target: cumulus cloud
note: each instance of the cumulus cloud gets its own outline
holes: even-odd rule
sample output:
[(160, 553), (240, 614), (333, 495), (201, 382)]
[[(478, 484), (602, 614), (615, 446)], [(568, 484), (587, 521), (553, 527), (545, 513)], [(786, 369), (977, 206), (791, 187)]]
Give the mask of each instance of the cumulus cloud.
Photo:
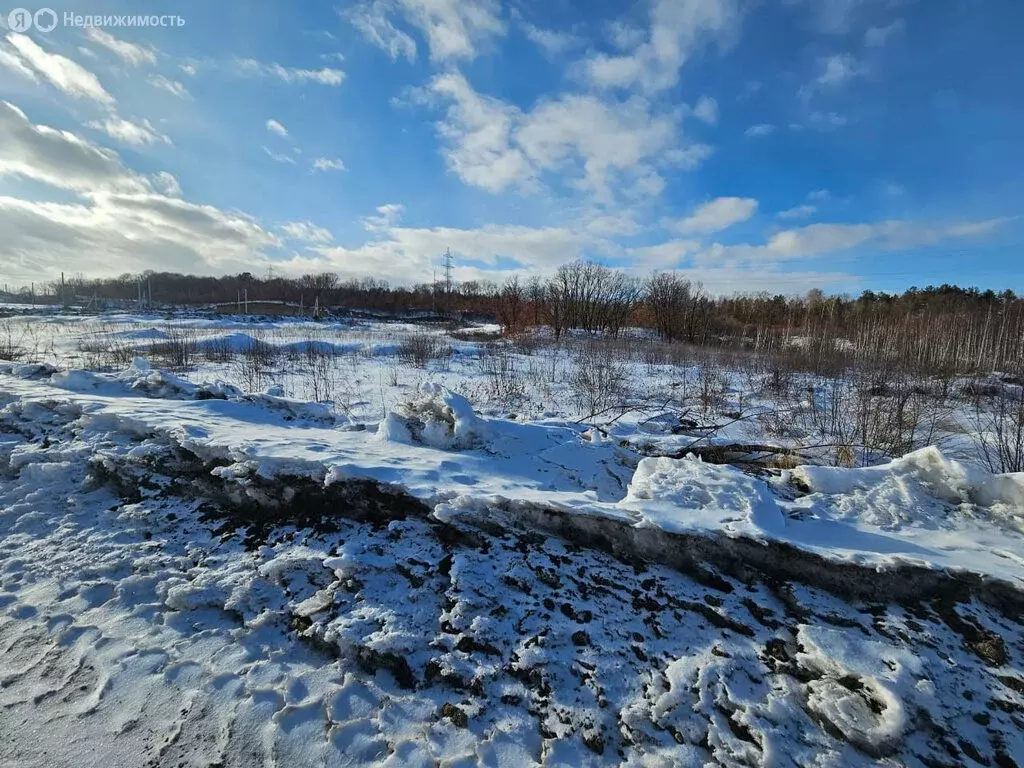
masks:
[(86, 38), (113, 53), (131, 66), (137, 67), (143, 64), (157, 64), (156, 51), (150, 46), (139, 45), (118, 39), (98, 27), (90, 27), (85, 30)]
[(248, 269), (265, 260), (265, 250), (281, 245), (278, 237), (262, 229), (256, 220), (244, 214), (182, 200), (177, 180), (167, 171), (154, 175), (152, 182), (124, 166), (116, 153), (95, 145), (74, 134), (31, 123), (25, 113), (11, 103), (0, 101), (0, 175), (16, 175), (75, 193), (80, 202), (45, 202), (0, 196), (0, 262), (8, 272), (51, 275), (62, 270), (81, 271), (91, 275), (108, 275), (156, 267), (179, 271), (212, 274)]
[(341, 171), (345, 170), (344, 164), (340, 159), (320, 157), (314, 160), (312, 165), (313, 171)]
[(820, 223), (774, 233), (764, 245), (713, 245), (697, 257), (699, 264), (761, 264), (819, 257), (828, 254), (839, 253), (869, 244), (882, 250), (897, 251), (932, 245), (951, 239), (989, 234), (1005, 224), (1009, 219), (998, 218), (980, 221), (929, 223), (899, 220), (852, 224)]
[(291, 262), (291, 268), (301, 272), (330, 270), (353, 276), (372, 275), (406, 283), (429, 278), (439, 254), (447, 248), (457, 257), (489, 265), (492, 269), (457, 275), (461, 279), (475, 279), (488, 276), (498, 279), (499, 272), (492, 271), (501, 259), (512, 259), (525, 269), (550, 271), (560, 264), (582, 256), (586, 248), (600, 242), (590, 234), (563, 227), (530, 227), (510, 225), (488, 225), (475, 229), (465, 229), (448, 227), (416, 228), (389, 226), (374, 230), (380, 238), (356, 247), (327, 246), (311, 248), (316, 257), (298, 257)]
[(750, 198), (728, 197), (719, 197), (700, 206), (688, 216), (675, 222), (668, 222), (668, 226), (682, 234), (709, 234), (721, 231), (752, 218), (758, 207), (758, 201)]
[(304, 242), (318, 244), (326, 244), (332, 242), (333, 238), (333, 234), (328, 230), (318, 226), (308, 221), (299, 221), (282, 224), (279, 228), (288, 238)]
[(521, 21), (520, 26), (525, 36), (542, 50), (548, 57), (555, 57), (563, 54), (583, 44), (582, 40), (574, 34), (539, 27), (526, 21)]
[(694, 116), (701, 121), (710, 125), (717, 124), (719, 117), (719, 110), (717, 101), (712, 97), (702, 96), (698, 101), (693, 110)]
[[(721, 40), (731, 32), (743, 14), (739, 0), (651, 0), (650, 25), (643, 37), (624, 55), (591, 54), (583, 63), (582, 73), (585, 80), (597, 88), (630, 88), (636, 85), (649, 92), (663, 91), (677, 85), (680, 70), (700, 45), (709, 40)], [(634, 42), (626, 40), (627, 35), (622, 35), (622, 42)]]
[(181, 195), (182, 190), (175, 176), (167, 171), (160, 171), (153, 175), (153, 184), (159, 191), (168, 196), (176, 197)]
[(445, 117), (438, 123), (438, 131), (444, 143), (443, 154), (450, 169), (466, 184), (497, 193), (513, 187), (526, 191), (538, 191), (543, 174), (556, 174), (569, 185), (609, 201), (620, 188), (632, 194), (657, 194), (665, 184), (657, 170), (659, 166), (694, 167), (710, 153), (710, 146), (681, 144), (680, 116), (677, 111), (655, 112), (648, 101), (638, 96), (624, 101), (602, 99), (592, 94), (565, 94), (541, 101), (525, 112), (513, 105), (475, 91), (462, 74), (453, 72), (435, 76), (421, 97), (446, 107)]
[(286, 137), (289, 135), (287, 129), (279, 122), (273, 119), (266, 120), (265, 126), (267, 130), (282, 137)]
[(133, 146), (138, 147), (159, 144), (172, 145), (171, 140), (165, 135), (156, 130), (148, 120), (144, 119), (134, 121), (125, 119), (115, 115), (111, 115), (101, 120), (97, 120), (86, 123), (87, 127), (102, 131), (115, 140)]
[(431, 61), (438, 62), (459, 59), (473, 59), (495, 38), (505, 34), (506, 26), (501, 17), (501, 8), (498, 0), (367, 0), (344, 12), (345, 16), (368, 41), (383, 49), (394, 59), (403, 56), (412, 61), (416, 53), (415, 43), (408, 34), (396, 28), (389, 18), (400, 13), (406, 22), (417, 29), (426, 38)]
[(395, 9), (395, 3), (390, 0), (373, 0), (355, 5), (343, 12), (343, 16), (360, 32), (365, 39), (383, 50), (394, 60), (403, 57), (410, 61), (415, 60), (417, 49), (415, 41), (407, 33), (396, 28), (389, 19), (389, 13)]
[(776, 127), (771, 124), (765, 124), (763, 123), (750, 126), (746, 130), (744, 135), (748, 138), (752, 138), (761, 137), (769, 135), (775, 131)]
[(20, 34), (9, 34), (6, 39), (7, 46), (0, 49), (0, 64), (18, 72), (24, 76), (26, 71), (30, 72), (33, 80), (37, 74), (62, 92), (76, 99), (88, 99), (107, 106), (114, 104), (114, 99), (103, 87), (96, 76), (77, 63), (63, 56), (46, 51), (31, 38)]
[(404, 206), (401, 204), (384, 204), (376, 207), (377, 215), (362, 218), (363, 227), (370, 232), (385, 232), (397, 224), (401, 219), (404, 212)]
[(14, 175), (32, 179), (59, 188), (82, 192), (97, 190), (106, 190), (141, 193), (150, 190), (147, 181), (124, 167), (116, 153), (99, 147), (69, 132), (31, 123), (26, 114), (10, 102), (0, 101), (0, 175)]
[(0, 196), (0, 229), (5, 233), (0, 242), (0, 261), (13, 272), (20, 271), (51, 275), (63, 270), (81, 271), (89, 275), (103, 276), (154, 268), (186, 272), (210, 274), (247, 270), (263, 260), (263, 249), (279, 244), (277, 238), (261, 229), (254, 221), (244, 216), (155, 194), (126, 195), (102, 193), (91, 196), (86, 204), (69, 204), (28, 201)]
[(806, 218), (817, 212), (817, 207), (810, 204), (804, 204), (779, 212), (777, 217), (784, 219), (797, 219)]
[(820, 74), (811, 82), (801, 87), (799, 94), (801, 98), (808, 99), (821, 90), (838, 88), (855, 78), (866, 73), (866, 68), (852, 55), (848, 53), (842, 53), (819, 59)]

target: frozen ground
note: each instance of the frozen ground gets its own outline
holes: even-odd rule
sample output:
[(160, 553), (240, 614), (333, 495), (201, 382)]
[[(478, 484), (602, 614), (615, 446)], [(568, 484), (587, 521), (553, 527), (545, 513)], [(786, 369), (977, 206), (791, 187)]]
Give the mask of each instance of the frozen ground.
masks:
[[(65, 324), (48, 352), (64, 369), (0, 363), (0, 765), (704, 765), (1024, 765), (1024, 477), (988, 474), (933, 447), (863, 470), (804, 466), (768, 475), (686, 458), (644, 457), (639, 438), (672, 452), (693, 437), (656, 431), (633, 415), (593, 430), (553, 391), (529, 393), (513, 414), (491, 401), (476, 342), (453, 342), (463, 350), (443, 366), (402, 363), (394, 352), (412, 330), (375, 325), (327, 335), (322, 328), (282, 325), (272, 343), (315, 342), (358, 346), (332, 361), (351, 370), (348, 407), (310, 402), (299, 387), (316, 358), (282, 359), (261, 393), (244, 392), (233, 365), (201, 359), (186, 379), (139, 362), (114, 373), (80, 371), (81, 338)], [(101, 334), (130, 334), (133, 355), (168, 332), (161, 324), (104, 319)], [(201, 339), (259, 336), (252, 327), (197, 330)]]

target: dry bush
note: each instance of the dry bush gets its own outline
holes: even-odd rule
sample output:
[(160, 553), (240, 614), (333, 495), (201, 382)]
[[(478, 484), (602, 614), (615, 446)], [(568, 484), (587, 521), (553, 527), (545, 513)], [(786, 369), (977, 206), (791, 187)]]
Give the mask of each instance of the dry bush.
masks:
[(398, 353), (400, 358), (405, 362), (425, 369), (431, 361), (449, 359), (453, 353), (452, 349), (444, 339), (436, 335), (423, 333), (419, 333), (407, 337), (400, 343)]
[(574, 353), (568, 380), (570, 390), (585, 418), (590, 419), (617, 409), (624, 409), (628, 407), (625, 402), (628, 393), (627, 376), (627, 369), (622, 363), (592, 347), (584, 347)]
[(997, 394), (988, 399), (980, 397), (975, 400), (974, 420), (977, 428), (974, 438), (982, 461), (992, 473), (1024, 472), (1024, 385), (1004, 385)]
[(486, 353), (480, 359), (481, 370), (487, 378), (487, 388), (489, 399), (507, 409), (518, 407), (526, 397), (526, 383), (517, 363), (516, 357), (504, 344), (490, 344)]

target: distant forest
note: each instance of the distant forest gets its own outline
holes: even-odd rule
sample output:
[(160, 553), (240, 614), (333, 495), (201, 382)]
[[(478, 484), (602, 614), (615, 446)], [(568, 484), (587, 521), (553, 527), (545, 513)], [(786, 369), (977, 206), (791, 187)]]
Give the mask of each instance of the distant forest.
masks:
[(571, 330), (617, 336), (627, 328), (650, 328), (666, 341), (776, 351), (784, 348), (808, 357), (812, 368), (850, 364), (892, 365), (943, 375), (990, 370), (1024, 376), (1024, 299), (1009, 290), (998, 292), (946, 285), (911, 289), (899, 294), (866, 291), (856, 297), (828, 295), (815, 289), (802, 296), (775, 295), (763, 292), (716, 298), (680, 273), (664, 272), (642, 279), (597, 264), (577, 262), (561, 266), (550, 279), (511, 277), (501, 285), (485, 281), (439, 282), (401, 288), (373, 278), (343, 280), (329, 272), (294, 279), (245, 273), (217, 278), (154, 272), (101, 279), (73, 278), (6, 295), (7, 300), (43, 299), (75, 306), (139, 308), (159, 311), (170, 306), (218, 305), (223, 312), (309, 314), (359, 310), (392, 314), (424, 312), (451, 317), (494, 318), (510, 336), (536, 326), (548, 326), (556, 339)]

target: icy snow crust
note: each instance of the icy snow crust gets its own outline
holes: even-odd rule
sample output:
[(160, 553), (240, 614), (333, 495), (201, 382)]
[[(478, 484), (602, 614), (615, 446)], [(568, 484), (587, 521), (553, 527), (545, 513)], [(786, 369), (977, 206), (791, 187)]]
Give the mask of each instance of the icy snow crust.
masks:
[[(119, 375), (0, 365), (0, 762), (18, 765), (702, 765), (1010, 764), (1024, 753), (1024, 634), (1018, 616), (955, 591), (910, 604), (852, 603), (792, 579), (739, 578), (711, 567), (687, 575), (663, 564), (613, 556), (581, 539), (550, 537), (531, 523), (540, 513), (659, 536), (789, 545), (840, 565), (874, 571), (906, 567), (974, 574), (1023, 588), (1022, 477), (981, 475), (929, 448), (880, 467), (856, 470), (801, 467), (770, 480), (693, 459), (644, 458), (577, 426), (484, 419), (460, 396), (433, 385), (364, 429), (319, 407), (271, 395), (247, 395), (226, 384), (193, 384), (139, 362)], [(290, 505), (303, 506), (303, 526), (289, 523)], [(306, 507), (319, 493), (328, 501), (315, 514)], [(368, 496), (366, 481), (392, 495)]]

